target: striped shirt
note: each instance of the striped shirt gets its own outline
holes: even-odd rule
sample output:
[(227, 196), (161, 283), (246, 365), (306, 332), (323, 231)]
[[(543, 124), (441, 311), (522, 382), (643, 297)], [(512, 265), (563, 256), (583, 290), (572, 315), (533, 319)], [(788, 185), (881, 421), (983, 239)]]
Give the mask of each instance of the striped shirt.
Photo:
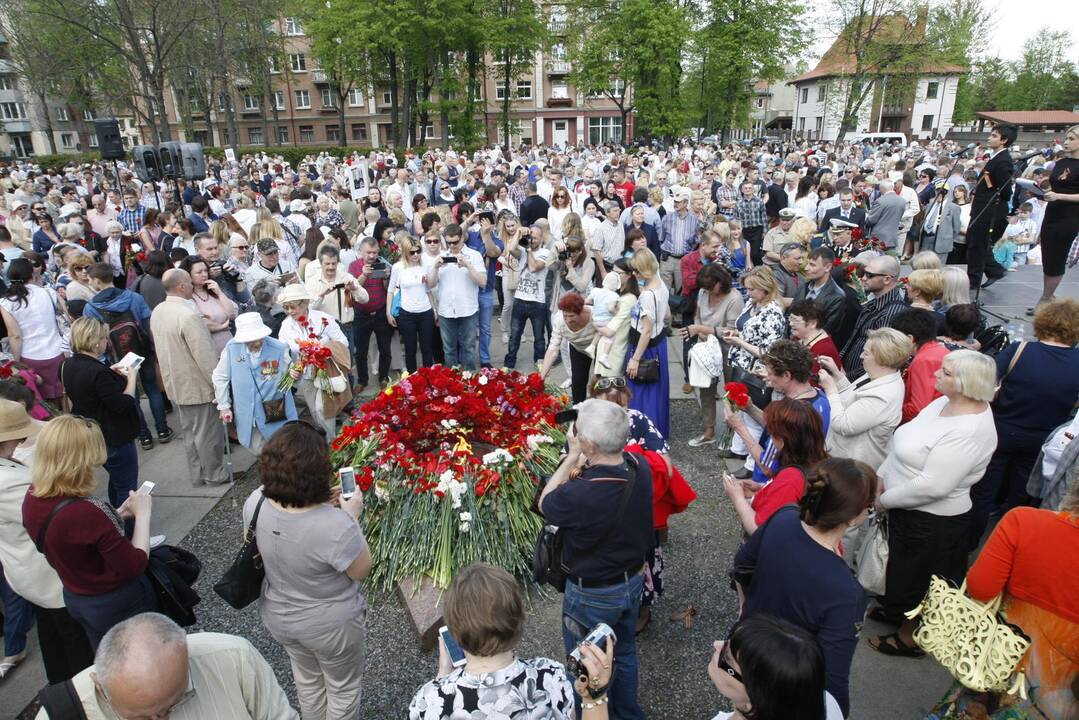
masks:
[(696, 244), (696, 235), (700, 222), (697, 216), (691, 212), (687, 212), (683, 218), (677, 211), (667, 213), (663, 218), (660, 227), (660, 236), (661, 250), (673, 256), (680, 257), (690, 252)]
[(748, 200), (743, 197), (736, 202), (734, 217), (740, 220), (745, 228), (763, 226), (767, 225), (767, 218), (765, 204), (760, 198), (754, 197)]
[(125, 206), (118, 214), (117, 220), (123, 227), (125, 232), (133, 235), (138, 234), (142, 226), (145, 209), (141, 204), (134, 209), (129, 209)]

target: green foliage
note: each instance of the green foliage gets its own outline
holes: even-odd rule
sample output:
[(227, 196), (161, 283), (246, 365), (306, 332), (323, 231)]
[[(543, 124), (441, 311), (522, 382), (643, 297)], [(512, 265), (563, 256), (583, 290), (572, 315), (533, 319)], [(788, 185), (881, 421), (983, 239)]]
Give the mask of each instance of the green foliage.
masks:
[(956, 122), (971, 121), (975, 111), (990, 111), (1070, 109), (1079, 103), (1079, 67), (1071, 59), (1072, 39), (1064, 32), (1043, 28), (1025, 42), (1023, 53), (1018, 60), (1009, 62), (997, 57), (989, 57), (976, 65), (969, 80), (969, 98), (964, 101), (963, 112)]
[(53, 168), (60, 169), (70, 164), (80, 165), (84, 164), (88, 164), (100, 161), (100, 154), (96, 152), (88, 152), (86, 153), (56, 154), (42, 154), (33, 156), (29, 161), (44, 169)]

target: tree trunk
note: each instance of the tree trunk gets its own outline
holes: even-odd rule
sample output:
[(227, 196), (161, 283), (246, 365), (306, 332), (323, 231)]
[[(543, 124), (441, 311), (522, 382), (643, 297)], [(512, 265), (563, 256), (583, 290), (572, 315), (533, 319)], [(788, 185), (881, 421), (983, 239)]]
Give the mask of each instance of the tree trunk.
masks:
[(399, 104), (398, 92), (399, 88), (399, 73), (397, 55), (393, 52), (387, 52), (386, 56), (389, 73), (389, 81), (391, 96), (391, 141), (395, 149), (400, 147), (402, 138), (401, 129), (402, 131), (401, 119), (398, 114)]
[(416, 134), (415, 99), (417, 82), (415, 77), (411, 77), (412, 73), (406, 73), (405, 92), (402, 111), (402, 115), (407, 124), (407, 137), (406, 144), (411, 147), (416, 145)]
[(513, 50), (508, 47), (505, 51), (505, 60), (502, 80), (504, 85), (503, 99), (501, 104), (500, 117), (500, 125), (502, 129), (504, 145), (504, 150), (507, 152), (512, 145), (512, 140), (510, 130), (510, 106), (511, 100), (510, 79), (513, 75)]
[(449, 116), (446, 97), (447, 93), (447, 79), (450, 73), (449, 52), (447, 48), (443, 46), (441, 53), (439, 78), (438, 83), (440, 98), (439, 109), (442, 144), (448, 147), (449, 143), (450, 129)]
[(51, 154), (56, 155), (57, 151), (53, 128), (48, 106), (46, 94), (42, 88), (36, 94), (42, 110), (44, 121), (46, 136), (48, 140)]
[(339, 136), (338, 145), (342, 147), (346, 146), (345, 113), (345, 103), (347, 99), (348, 92), (348, 88), (342, 86), (339, 81), (335, 86), (337, 90), (338, 108), (337, 106), (340, 131)]

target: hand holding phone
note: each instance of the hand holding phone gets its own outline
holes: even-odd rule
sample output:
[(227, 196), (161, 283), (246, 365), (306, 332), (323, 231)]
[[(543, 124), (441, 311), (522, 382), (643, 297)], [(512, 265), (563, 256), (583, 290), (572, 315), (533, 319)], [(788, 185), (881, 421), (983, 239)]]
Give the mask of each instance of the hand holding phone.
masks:
[(152, 494), (152, 493), (156, 486), (156, 483), (149, 481), (144, 481), (139, 488), (137, 492), (140, 494)]
[(357, 491), (355, 472), (352, 466), (343, 467), (338, 470), (338, 476), (341, 488), (341, 497), (346, 500), (352, 497)]
[[(457, 668), (462, 667), (467, 664), (467, 659), (463, 651), (446, 626), (442, 626), (439, 630), (440, 642), (440, 655), (443, 648), (445, 650), (446, 658), (451, 668)], [(442, 664), (442, 660), (440, 656), (440, 666)]]

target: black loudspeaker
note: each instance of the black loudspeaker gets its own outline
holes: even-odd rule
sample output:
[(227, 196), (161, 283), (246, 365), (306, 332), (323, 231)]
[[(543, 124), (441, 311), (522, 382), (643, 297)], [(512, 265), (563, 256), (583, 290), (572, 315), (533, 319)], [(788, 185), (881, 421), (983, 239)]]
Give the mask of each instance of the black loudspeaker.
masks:
[(123, 144), (118, 121), (116, 118), (100, 118), (94, 120), (95, 129), (98, 141), (99, 150), (104, 160), (116, 160), (123, 159), (126, 154)]
[(182, 162), (182, 175), (184, 179), (189, 181), (206, 179), (206, 164), (202, 144), (186, 142), (180, 144), (180, 150)]
[(162, 177), (167, 178), (175, 178), (182, 175), (182, 162), (181, 151), (182, 143), (173, 141), (162, 143), (158, 147), (158, 153)]
[(137, 145), (133, 150), (133, 160), (136, 175), (140, 181), (144, 182), (160, 180), (162, 176), (157, 149), (152, 145)]

